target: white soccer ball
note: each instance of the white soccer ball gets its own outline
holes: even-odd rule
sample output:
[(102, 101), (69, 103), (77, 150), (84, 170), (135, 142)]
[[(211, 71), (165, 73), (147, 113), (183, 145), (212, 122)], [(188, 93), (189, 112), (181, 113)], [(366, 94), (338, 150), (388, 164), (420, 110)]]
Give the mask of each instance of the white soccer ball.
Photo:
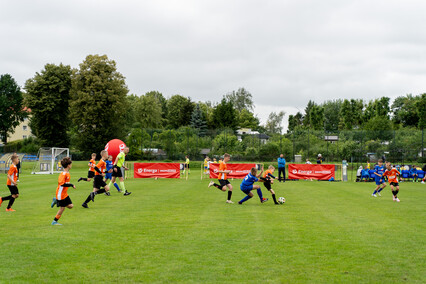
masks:
[(280, 204), (284, 204), (286, 200), (285, 199), (284, 197), (279, 197), (278, 201)]

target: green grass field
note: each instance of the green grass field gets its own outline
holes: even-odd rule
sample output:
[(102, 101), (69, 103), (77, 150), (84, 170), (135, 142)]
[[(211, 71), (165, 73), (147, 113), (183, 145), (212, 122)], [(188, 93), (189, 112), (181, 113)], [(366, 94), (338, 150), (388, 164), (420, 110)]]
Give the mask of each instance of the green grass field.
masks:
[[(77, 183), (77, 189), (68, 189), (75, 206), (72, 210), (66, 209), (60, 221), (64, 226), (50, 226), (57, 210), (49, 207), (57, 185), (57, 175), (34, 176), (24, 169), (19, 187), (21, 195), (14, 205), (15, 212), (4, 212), (8, 202), (3, 203), (0, 209), (0, 282), (118, 282), (179, 282), (302, 283), (306, 282), (335, 283), (347, 282), (378, 283), (424, 283), (426, 279), (426, 213), (425, 209), (426, 185), (418, 183), (401, 183), (400, 198), (402, 203), (394, 203), (388, 186), (380, 198), (372, 198), (373, 183), (297, 181), (273, 184), (278, 196), (284, 196), (287, 200), (286, 205), (276, 206), (270, 201), (262, 205), (256, 196), (243, 205), (236, 204), (244, 195), (239, 189), (239, 180), (234, 180), (233, 204), (225, 204), (226, 194), (216, 189), (207, 188), (208, 180), (200, 181), (200, 171), (193, 170), (188, 181), (176, 180), (130, 179), (126, 181), (126, 188), (134, 193), (128, 197), (122, 196), (113, 189), (111, 196), (97, 196), (94, 203), (89, 204), (90, 209), (82, 209), (81, 204), (91, 190), (91, 183)], [(76, 162), (71, 172), (72, 183), (86, 173), (85, 163)], [(0, 196), (9, 195), (6, 185), (6, 175), (0, 174)], [(270, 198), (270, 194), (263, 189), (264, 195)]]

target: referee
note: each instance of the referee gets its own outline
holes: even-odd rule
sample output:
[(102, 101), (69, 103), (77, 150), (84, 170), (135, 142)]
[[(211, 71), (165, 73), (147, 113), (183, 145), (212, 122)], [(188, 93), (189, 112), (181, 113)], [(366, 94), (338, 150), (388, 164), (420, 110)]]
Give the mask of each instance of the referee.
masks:
[(116, 158), (114, 163), (111, 182), (110, 180), (109, 184), (110, 185), (115, 183), (117, 176), (119, 179), (120, 183), (120, 187), (124, 192), (124, 196), (130, 195), (131, 193), (132, 192), (128, 192), (125, 188), (122, 168), (123, 166), (125, 170), (128, 170), (128, 168), (124, 166), (126, 153), (127, 154), (129, 152), (129, 148), (125, 147), (122, 152), (119, 153)]

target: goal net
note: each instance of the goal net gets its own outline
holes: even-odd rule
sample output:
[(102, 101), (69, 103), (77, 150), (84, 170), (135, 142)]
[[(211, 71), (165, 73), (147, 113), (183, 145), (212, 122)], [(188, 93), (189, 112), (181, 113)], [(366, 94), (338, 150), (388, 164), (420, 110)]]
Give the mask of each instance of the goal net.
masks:
[(32, 174), (47, 174), (60, 173), (62, 170), (62, 166), (60, 162), (63, 158), (69, 156), (69, 148), (57, 148), (53, 147), (51, 148), (40, 148), (33, 168)]

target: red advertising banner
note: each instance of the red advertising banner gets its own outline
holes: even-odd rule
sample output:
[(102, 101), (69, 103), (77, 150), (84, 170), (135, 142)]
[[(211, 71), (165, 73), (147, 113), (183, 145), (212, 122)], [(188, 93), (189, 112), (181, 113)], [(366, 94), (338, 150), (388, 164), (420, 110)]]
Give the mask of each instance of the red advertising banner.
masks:
[(328, 180), (335, 177), (335, 165), (331, 164), (288, 164), (288, 179), (307, 179), (324, 180)]
[(134, 178), (154, 178), (156, 177), (161, 178), (180, 178), (180, 163), (134, 163)]
[[(256, 164), (226, 164), (227, 166), (227, 170), (229, 170), (232, 172), (228, 174), (228, 179), (230, 178), (243, 179), (251, 170), (251, 168), (256, 167)], [(210, 178), (213, 179), (217, 179), (218, 177), (219, 163), (210, 163), (210, 170), (209, 168), (210, 174)]]

